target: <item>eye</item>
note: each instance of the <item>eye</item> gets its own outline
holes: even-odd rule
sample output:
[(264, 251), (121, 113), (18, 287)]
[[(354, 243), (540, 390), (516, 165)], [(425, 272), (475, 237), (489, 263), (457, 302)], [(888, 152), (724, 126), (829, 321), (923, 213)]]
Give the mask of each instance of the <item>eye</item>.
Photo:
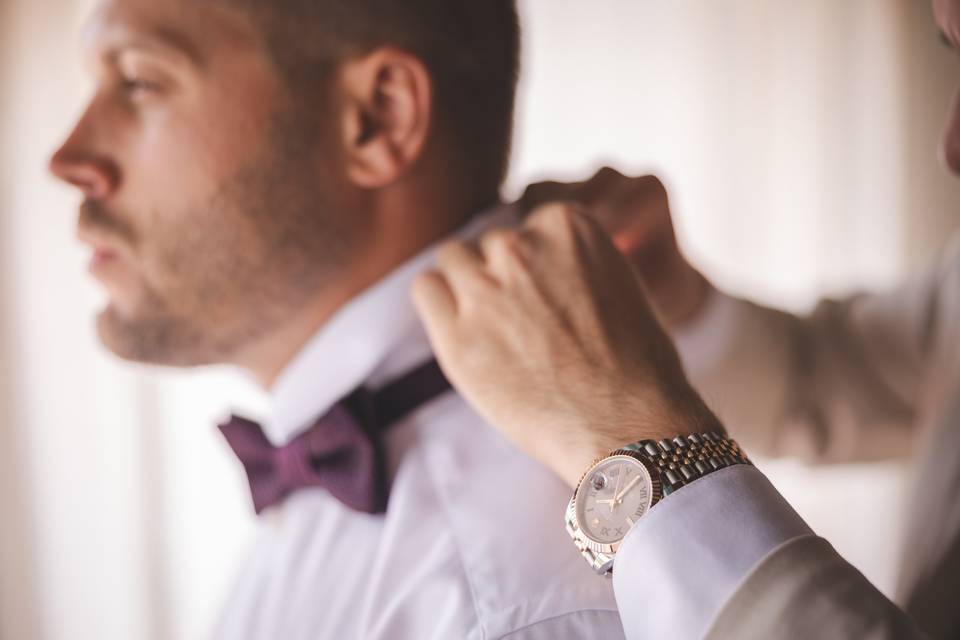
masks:
[(148, 81), (138, 77), (123, 77), (121, 80), (121, 86), (124, 91), (129, 94), (155, 93), (159, 91), (159, 85), (155, 83)]

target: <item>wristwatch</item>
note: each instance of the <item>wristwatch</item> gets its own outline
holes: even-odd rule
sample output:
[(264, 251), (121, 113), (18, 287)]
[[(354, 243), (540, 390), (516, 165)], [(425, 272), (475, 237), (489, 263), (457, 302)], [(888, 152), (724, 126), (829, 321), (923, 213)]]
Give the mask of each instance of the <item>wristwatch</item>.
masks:
[(593, 569), (603, 575), (612, 576), (614, 558), (622, 541), (631, 527), (662, 499), (686, 485), (719, 469), (738, 464), (751, 464), (736, 442), (721, 432), (707, 432), (657, 441), (647, 440), (625, 446), (596, 461), (582, 477), (567, 508), (565, 516), (566, 528), (578, 549)]

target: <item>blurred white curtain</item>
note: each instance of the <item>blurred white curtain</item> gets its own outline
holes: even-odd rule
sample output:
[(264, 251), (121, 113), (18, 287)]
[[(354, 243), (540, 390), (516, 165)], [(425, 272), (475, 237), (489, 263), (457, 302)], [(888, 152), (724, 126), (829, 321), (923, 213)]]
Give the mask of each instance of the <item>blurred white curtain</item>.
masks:
[[(634, 172), (656, 170), (669, 183), (684, 245), (713, 278), (734, 291), (801, 310), (823, 293), (889, 282), (933, 248), (951, 224), (960, 193), (935, 162), (935, 141), (956, 69), (948, 54), (937, 49), (930, 12), (920, 0), (780, 0), (640, 0), (521, 0), (526, 32), (525, 69), (510, 194), (535, 177), (584, 177), (603, 162)], [(45, 177), (44, 162), (77, 113), (86, 91), (73, 45), (89, 0), (0, 1), (0, 639), (62, 639), (203, 638), (252, 532), (242, 475), (211, 426), (231, 406), (257, 415), (264, 400), (250, 384), (226, 371), (160, 372), (115, 362), (97, 345), (90, 321), (101, 300), (83, 270), (84, 254), (72, 241), (77, 198)], [(899, 494), (901, 471), (889, 465), (815, 472), (780, 463), (772, 468), (775, 480), (818, 529), (884, 587), (891, 585), (893, 540), (876, 532), (895, 530), (898, 511), (890, 509), (890, 496)]]

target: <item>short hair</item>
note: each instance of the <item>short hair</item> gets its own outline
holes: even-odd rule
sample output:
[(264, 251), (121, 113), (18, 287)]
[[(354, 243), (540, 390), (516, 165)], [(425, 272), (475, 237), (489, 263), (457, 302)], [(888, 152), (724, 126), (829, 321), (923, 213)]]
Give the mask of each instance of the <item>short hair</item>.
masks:
[(496, 194), (505, 177), (510, 153), (520, 52), (520, 28), (515, 0), (230, 0), (253, 10), (254, 18), (265, 28), (268, 46), (280, 70), (288, 76), (294, 89), (316, 86), (337, 61), (391, 44), (421, 58), (433, 80), (435, 111), (439, 122), (446, 124), (447, 134), (452, 135), (453, 163), (483, 195)]

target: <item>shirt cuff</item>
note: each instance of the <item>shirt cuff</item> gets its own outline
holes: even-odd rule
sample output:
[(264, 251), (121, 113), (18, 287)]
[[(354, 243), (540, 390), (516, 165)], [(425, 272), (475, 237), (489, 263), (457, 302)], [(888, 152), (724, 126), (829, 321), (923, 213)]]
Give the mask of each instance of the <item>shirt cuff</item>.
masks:
[(811, 530), (760, 471), (749, 465), (738, 465), (715, 472), (696, 481), (665, 498), (631, 528), (617, 553), (614, 565), (613, 588), (628, 640), (671, 638), (703, 638), (714, 618), (752, 568), (778, 546), (795, 538), (812, 534)]

